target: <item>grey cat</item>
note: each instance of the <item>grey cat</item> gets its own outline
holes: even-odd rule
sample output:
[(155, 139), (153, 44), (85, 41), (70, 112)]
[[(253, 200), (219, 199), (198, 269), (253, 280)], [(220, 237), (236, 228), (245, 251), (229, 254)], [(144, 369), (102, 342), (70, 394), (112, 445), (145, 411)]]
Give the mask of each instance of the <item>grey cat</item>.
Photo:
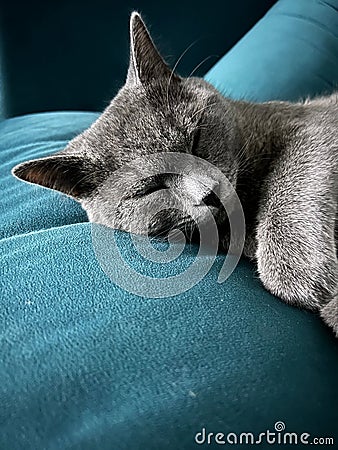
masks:
[[(297, 103), (271, 102), (257, 104), (225, 98), (204, 80), (193, 77), (184, 79), (171, 71), (158, 52), (139, 14), (134, 12), (130, 21), (130, 62), (126, 83), (102, 114), (91, 127), (72, 140), (64, 150), (50, 157), (22, 163), (13, 169), (13, 174), (20, 179), (63, 192), (79, 201), (87, 213), (90, 221), (135, 233), (165, 234), (172, 226), (193, 230), (189, 212), (197, 212), (201, 216), (212, 210), (226, 248), (227, 236), (227, 221), (215, 191), (218, 181), (191, 185), (184, 177), (168, 173), (157, 176), (146, 176), (152, 169), (146, 155), (162, 152), (177, 152), (195, 155), (218, 167), (236, 189), (245, 213), (246, 227), (245, 255), (256, 260), (260, 278), (265, 288), (288, 303), (318, 311), (338, 337), (338, 271), (335, 229), (337, 215), (338, 161), (337, 94)], [(186, 213), (180, 216), (174, 208), (154, 217), (146, 230), (146, 215), (150, 215), (156, 192), (167, 188), (175, 190), (176, 202), (178, 196)], [(143, 165), (137, 169), (144, 174), (142, 182), (130, 172), (130, 176), (118, 179), (113, 186), (108, 180), (114, 171), (137, 157), (143, 157)]]

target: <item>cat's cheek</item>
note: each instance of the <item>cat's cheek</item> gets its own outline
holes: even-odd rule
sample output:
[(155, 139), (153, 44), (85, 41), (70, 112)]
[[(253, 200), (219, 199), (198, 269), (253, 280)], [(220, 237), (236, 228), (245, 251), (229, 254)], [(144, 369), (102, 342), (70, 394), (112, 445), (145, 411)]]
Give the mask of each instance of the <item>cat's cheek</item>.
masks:
[(80, 202), (82, 207), (86, 212), (89, 222), (98, 224), (106, 226), (112, 228), (114, 227), (114, 224), (112, 218), (109, 218), (109, 214), (105, 213), (104, 215), (103, 212), (102, 204), (101, 207), (97, 207), (97, 203), (92, 200), (83, 200)]
[(82, 207), (85, 211), (87, 215), (89, 222), (95, 222), (95, 218), (94, 220), (95, 214), (90, 202), (86, 200), (80, 200), (80, 203)]

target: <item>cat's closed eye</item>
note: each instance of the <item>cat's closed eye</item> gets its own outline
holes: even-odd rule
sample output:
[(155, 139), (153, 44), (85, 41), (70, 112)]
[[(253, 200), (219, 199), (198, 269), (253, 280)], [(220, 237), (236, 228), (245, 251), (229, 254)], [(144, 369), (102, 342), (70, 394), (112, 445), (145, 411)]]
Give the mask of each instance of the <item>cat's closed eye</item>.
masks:
[(124, 196), (124, 200), (141, 198), (163, 189), (169, 189), (169, 183), (168, 185), (170, 174), (162, 174), (160, 175), (151, 176), (143, 180), (142, 180), (141, 184), (132, 186), (131, 192), (128, 192), (126, 196)]
[(151, 185), (147, 185), (140, 189), (135, 192), (133, 196), (135, 198), (139, 197), (143, 197), (149, 195), (162, 189), (166, 189), (169, 187), (162, 185), (157, 185), (149, 184)]

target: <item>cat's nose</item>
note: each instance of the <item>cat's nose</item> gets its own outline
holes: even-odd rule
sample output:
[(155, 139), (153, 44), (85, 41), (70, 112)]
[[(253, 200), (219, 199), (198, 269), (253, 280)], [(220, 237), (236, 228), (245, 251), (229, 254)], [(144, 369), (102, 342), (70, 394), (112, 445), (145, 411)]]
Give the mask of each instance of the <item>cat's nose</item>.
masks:
[(221, 203), (219, 199), (220, 191), (220, 183), (207, 177), (202, 178), (200, 175), (198, 180), (192, 177), (186, 177), (183, 181), (183, 187), (184, 191), (188, 194), (192, 201), (193, 206), (199, 206), (220, 207)]
[(210, 191), (206, 193), (202, 199), (202, 205), (203, 203), (207, 206), (211, 206), (219, 208), (221, 204), (220, 200), (217, 194), (213, 191)]
[(220, 186), (218, 182), (210, 182), (208, 187), (204, 184), (203, 188), (201, 190), (201, 185), (197, 196), (195, 198), (196, 203), (194, 204), (197, 206), (219, 207), (221, 206), (221, 202), (219, 199), (220, 190)]

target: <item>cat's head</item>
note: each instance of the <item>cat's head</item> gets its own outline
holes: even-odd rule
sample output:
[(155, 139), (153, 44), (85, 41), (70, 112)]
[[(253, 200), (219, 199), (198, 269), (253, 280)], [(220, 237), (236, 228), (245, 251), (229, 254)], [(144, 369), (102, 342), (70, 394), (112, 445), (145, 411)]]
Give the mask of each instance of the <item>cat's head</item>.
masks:
[[(133, 13), (130, 20), (130, 62), (126, 83), (102, 114), (91, 127), (72, 140), (64, 150), (52, 156), (23, 163), (13, 168), (13, 174), (22, 180), (60, 191), (78, 200), (87, 212), (90, 220), (115, 228), (136, 233), (144, 233), (149, 231), (153, 234), (163, 233), (176, 226), (187, 229), (193, 216), (197, 216), (203, 221), (210, 211), (219, 220), (223, 221), (218, 196), (226, 189), (215, 174), (187, 160), (185, 169), (180, 161), (173, 169), (165, 158), (166, 154), (194, 155), (217, 166), (232, 184), (236, 184), (237, 167), (235, 154), (239, 146), (235, 120), (231, 102), (220, 95), (211, 85), (198, 78), (182, 78), (169, 68), (158, 52), (139, 14)], [(154, 213), (158, 209), (159, 201), (163, 201), (163, 211)], [(165, 193), (165, 198), (159, 200), (158, 193)]]

